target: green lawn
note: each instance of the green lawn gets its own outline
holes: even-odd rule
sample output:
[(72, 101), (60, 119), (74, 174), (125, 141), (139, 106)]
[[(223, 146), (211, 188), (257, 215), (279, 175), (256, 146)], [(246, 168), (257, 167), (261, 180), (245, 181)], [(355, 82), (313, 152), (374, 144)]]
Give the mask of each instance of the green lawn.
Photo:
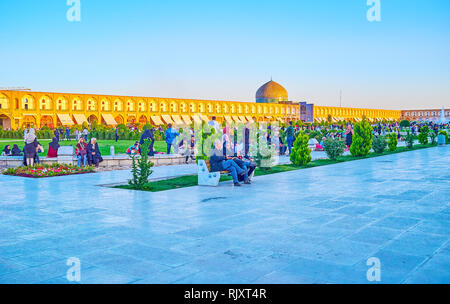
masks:
[[(115, 146), (115, 154), (124, 154), (128, 148), (135, 143), (135, 140), (119, 140), (117, 143), (113, 140), (98, 140), (98, 142), (101, 154), (105, 156), (110, 154), (110, 146)], [(21, 150), (24, 146), (24, 141), (21, 139), (6, 139), (0, 138), (0, 151), (2, 151), (5, 146), (9, 144), (12, 148), (14, 144), (18, 145)], [(158, 152), (166, 152), (166, 143), (163, 141), (156, 141), (154, 145), (154, 149)], [(38, 139), (38, 140), (44, 148), (45, 152), (40, 154), (40, 156), (47, 156), (48, 146), (51, 141), (50, 139)], [(60, 141), (60, 145), (65, 146), (72, 145), (75, 149), (77, 142), (74, 140), (68, 141), (62, 140), (64, 141)]]
[[(380, 154), (372, 152), (364, 157), (356, 157), (349, 155), (339, 157), (337, 160), (323, 159), (314, 160), (305, 166), (296, 166), (292, 164), (287, 164), (279, 165), (266, 169), (257, 168), (255, 171), (255, 176), (260, 176), (273, 174), (316, 167), (340, 163), (343, 162), (352, 161), (376, 157), (398, 153), (422, 149), (427, 148), (434, 147), (437, 145), (415, 145), (412, 150), (405, 147), (399, 147), (396, 151), (392, 152), (388, 150)], [(174, 189), (196, 186), (198, 185), (197, 175), (189, 175), (165, 180), (160, 180), (147, 183), (142, 191), (157, 192)], [(122, 185), (116, 186), (113, 188), (128, 189), (134, 189), (129, 185)], [(220, 181), (228, 181), (232, 179), (230, 176), (222, 175)]]

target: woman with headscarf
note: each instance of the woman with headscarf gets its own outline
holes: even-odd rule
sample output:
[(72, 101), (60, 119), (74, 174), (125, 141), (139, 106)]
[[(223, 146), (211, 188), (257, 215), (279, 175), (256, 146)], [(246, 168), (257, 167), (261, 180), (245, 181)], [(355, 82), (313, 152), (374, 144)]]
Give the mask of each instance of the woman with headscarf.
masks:
[(37, 151), (38, 144), (35, 133), (34, 129), (30, 129), (30, 131), (26, 134), (25, 139), (25, 145), (24, 150), (26, 161), (26, 165), (29, 166), (33, 166), (34, 164), (35, 158)]
[(153, 129), (148, 129), (144, 131), (144, 132), (141, 136), (139, 143), (139, 147), (141, 147), (145, 142), (145, 140), (149, 140), (150, 142), (148, 156), (154, 156), (154, 152), (153, 148), (154, 144), (154, 138)]
[(88, 161), (89, 165), (95, 165), (97, 168), (99, 165), (99, 163), (103, 161), (96, 138), (92, 138), (89, 143), (87, 147), (87, 153)]
[(11, 151), (11, 156), (22, 156), (22, 152), (18, 146), (19, 145), (15, 144), (14, 145)]
[(57, 156), (58, 150), (60, 146), (59, 143), (58, 139), (55, 137), (53, 137), (52, 141), (49, 145), (49, 147), (47, 155), (48, 158), (56, 158)]
[(80, 137), (78, 142), (76, 146), (76, 153), (75, 151), (78, 161), (78, 166), (81, 167), (81, 163), (83, 162), (83, 166), (86, 166), (87, 160), (87, 148), (88, 144), (85, 142), (84, 137)]
[(3, 148), (2, 156), (11, 156), (11, 152), (10, 145), (6, 145), (4, 149)]

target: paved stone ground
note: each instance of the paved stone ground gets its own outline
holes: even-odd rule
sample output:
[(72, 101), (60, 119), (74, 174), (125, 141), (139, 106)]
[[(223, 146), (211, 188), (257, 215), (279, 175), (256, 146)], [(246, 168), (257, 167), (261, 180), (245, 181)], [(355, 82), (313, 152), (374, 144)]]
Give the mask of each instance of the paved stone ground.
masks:
[[(66, 283), (67, 257), (78, 257), (81, 262), (81, 283), (368, 283), (366, 262), (369, 257), (378, 257), (381, 263), (381, 283), (450, 283), (450, 147), (446, 146), (256, 178), (253, 185), (234, 188), (228, 181), (215, 188), (194, 187), (157, 193), (138, 192), (100, 187), (95, 185), (120, 182), (127, 178), (128, 172), (118, 171), (38, 180), (0, 176), (0, 283)], [(169, 176), (193, 172), (195, 166), (156, 167), (154, 177)]]

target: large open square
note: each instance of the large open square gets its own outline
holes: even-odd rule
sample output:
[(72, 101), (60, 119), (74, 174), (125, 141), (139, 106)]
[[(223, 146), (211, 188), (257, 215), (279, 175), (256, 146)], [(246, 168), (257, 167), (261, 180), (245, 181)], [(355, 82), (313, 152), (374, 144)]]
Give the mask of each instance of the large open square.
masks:
[[(155, 193), (124, 190), (98, 186), (125, 181), (130, 171), (101, 172), (84, 176), (69, 176), (38, 180), (0, 175), (0, 188), (4, 190), (0, 204), (0, 283), (70, 283), (66, 277), (68, 258), (77, 258), (81, 263), (81, 283), (373, 283), (367, 280), (368, 258), (378, 258), (381, 264), (381, 283), (450, 283), (450, 172), (450, 149), (449, 145), (438, 147), (255, 178), (253, 185), (236, 188), (228, 181), (215, 188), (198, 186)], [(196, 172), (196, 165), (156, 167), (153, 178)]]

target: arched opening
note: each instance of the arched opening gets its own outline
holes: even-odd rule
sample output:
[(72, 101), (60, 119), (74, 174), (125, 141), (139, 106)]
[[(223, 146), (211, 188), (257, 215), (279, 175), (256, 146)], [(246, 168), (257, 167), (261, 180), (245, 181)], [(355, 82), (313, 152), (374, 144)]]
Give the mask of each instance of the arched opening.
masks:
[(123, 124), (124, 122), (124, 120), (122, 116), (120, 115), (119, 115), (115, 117), (115, 122), (116, 120), (117, 124)]
[(87, 110), (90, 111), (96, 111), (96, 101), (92, 99), (88, 99), (87, 104)]
[(52, 103), (51, 99), (47, 96), (42, 96), (39, 101), (39, 109), (42, 110), (52, 110)]
[(74, 98), (72, 101), (72, 110), (75, 111), (81, 111), (82, 109), (82, 103), (80, 99), (78, 98)]
[(110, 104), (109, 100), (105, 99), (104, 98), (101, 102), (101, 111), (110, 111)]
[(48, 126), (46, 127), (52, 128), (54, 127), (53, 120), (52, 116), (46, 115), (45, 115), (41, 117), (40, 127), (42, 128), (44, 126)]
[(30, 115), (26, 115), (23, 120), (22, 123), (22, 129), (28, 128), (31, 127), (35, 128), (36, 126), (36, 118), (34, 116)]
[(132, 115), (130, 116), (128, 116), (127, 121), (127, 125), (134, 125), (136, 122), (136, 117)]
[(0, 126), (4, 129), (2, 130), (7, 130), (11, 129), (11, 119), (7, 115), (1, 114), (0, 117)]
[(140, 122), (141, 127), (146, 124), (148, 120), (147, 120), (146, 116), (142, 115), (139, 119), (139, 124)]
[(123, 103), (120, 99), (116, 99), (114, 102), (114, 111), (122, 111), (123, 109)]
[(59, 111), (64, 111), (68, 110), (68, 101), (63, 97), (58, 97), (56, 100), (56, 109)]
[(138, 108), (139, 112), (145, 112), (146, 110), (146, 105), (145, 101), (142, 101), (142, 100), (138, 102)]
[(25, 95), (22, 99), (22, 109), (25, 110), (30, 110), (34, 109), (34, 99), (33, 97), (29, 95)]
[(95, 121), (98, 122), (98, 119), (96, 115), (90, 115), (87, 120), (89, 124), (91, 124)]
[(0, 94), (0, 110), (9, 109), (9, 102), (6, 96), (2, 94)]
[(127, 111), (129, 112), (133, 112), (134, 110), (134, 101), (132, 100), (128, 100), (127, 103)]
[(157, 109), (157, 105), (156, 101), (151, 101), (150, 104), (150, 110), (151, 112), (155, 112), (159, 111)]

